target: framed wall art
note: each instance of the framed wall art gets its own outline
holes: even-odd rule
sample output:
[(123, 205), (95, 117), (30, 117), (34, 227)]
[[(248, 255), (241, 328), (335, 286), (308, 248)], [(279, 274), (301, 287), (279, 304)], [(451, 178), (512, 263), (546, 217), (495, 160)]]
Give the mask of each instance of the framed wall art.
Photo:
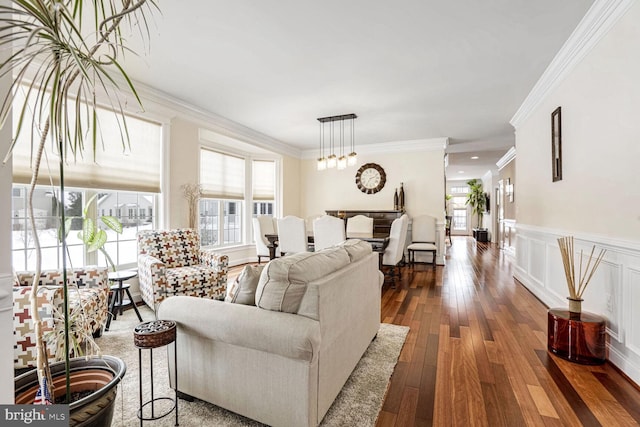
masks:
[(552, 155), (552, 177), (553, 183), (562, 179), (562, 144), (561, 111), (561, 107), (559, 107), (551, 113), (551, 123)]

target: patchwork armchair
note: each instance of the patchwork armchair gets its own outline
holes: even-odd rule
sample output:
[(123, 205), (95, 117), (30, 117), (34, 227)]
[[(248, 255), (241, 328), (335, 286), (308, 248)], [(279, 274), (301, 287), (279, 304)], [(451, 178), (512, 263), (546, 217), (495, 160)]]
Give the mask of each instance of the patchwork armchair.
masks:
[[(81, 345), (88, 333), (99, 337), (107, 320), (108, 312), (108, 297), (109, 289), (107, 267), (85, 267), (78, 269), (68, 269), (67, 274), (69, 310), (71, 314), (71, 342)], [(35, 367), (36, 362), (35, 329), (31, 311), (30, 296), (35, 274), (34, 272), (17, 272), (13, 288), (14, 357), (14, 369)], [(64, 340), (62, 336), (54, 332), (54, 325), (63, 321), (63, 274), (60, 270), (41, 271), (37, 299), (37, 305), (40, 315), (47, 344), (47, 354), (50, 363), (64, 359)], [(76, 352), (72, 350), (72, 356), (80, 356)]]
[(228, 264), (228, 256), (219, 254), (212, 250), (201, 249), (199, 236), (195, 229), (175, 229), (173, 230), (146, 230), (138, 233), (138, 273), (140, 289), (143, 301), (154, 310), (161, 301), (171, 296), (179, 295), (194, 296), (212, 299), (224, 299), (226, 291)]

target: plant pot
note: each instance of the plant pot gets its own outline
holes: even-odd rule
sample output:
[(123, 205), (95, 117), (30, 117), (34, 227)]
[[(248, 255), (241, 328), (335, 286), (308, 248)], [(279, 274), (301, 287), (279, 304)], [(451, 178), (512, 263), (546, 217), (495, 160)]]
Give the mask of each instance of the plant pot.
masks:
[(572, 313), (579, 314), (582, 312), (581, 308), (581, 304), (583, 300), (584, 299), (574, 299), (570, 297), (566, 297), (569, 301), (569, 312)]
[[(86, 359), (82, 357), (71, 359), (70, 363), (71, 385), (71, 392), (93, 390), (92, 394), (73, 402), (69, 406), (70, 416), (69, 425), (87, 427), (107, 427), (111, 426), (117, 389), (117, 385), (123, 377), (126, 371), (126, 365), (121, 359), (111, 356), (104, 356)], [(15, 404), (32, 404), (39, 386), (37, 378), (37, 373), (34, 369), (15, 378)], [(50, 364), (52, 377), (55, 389), (54, 398), (66, 394), (65, 361)]]

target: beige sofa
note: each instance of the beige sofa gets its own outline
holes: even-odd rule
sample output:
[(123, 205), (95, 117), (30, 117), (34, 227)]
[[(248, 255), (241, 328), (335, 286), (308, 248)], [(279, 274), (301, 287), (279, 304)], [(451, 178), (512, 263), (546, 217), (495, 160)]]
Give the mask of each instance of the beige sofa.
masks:
[[(159, 305), (158, 318), (177, 321), (178, 371), (179, 391), (272, 426), (315, 426), (319, 424), (380, 327), (380, 302), (383, 277), (378, 268), (378, 253), (372, 253), (370, 244), (357, 240), (350, 240), (339, 246), (318, 252), (291, 255), (269, 261), (260, 276), (255, 298), (259, 306), (235, 304), (221, 301), (181, 296), (168, 298)], [(170, 359), (169, 366), (173, 366), (173, 351), (169, 351)]]

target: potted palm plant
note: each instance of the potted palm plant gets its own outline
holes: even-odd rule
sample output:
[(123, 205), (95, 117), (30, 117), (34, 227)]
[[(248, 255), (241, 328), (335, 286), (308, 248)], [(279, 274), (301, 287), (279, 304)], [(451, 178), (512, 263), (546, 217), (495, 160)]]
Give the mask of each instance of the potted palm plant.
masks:
[[(33, 194), (39, 174), (41, 161), (49, 140), (58, 154), (60, 194), (64, 194), (64, 165), (82, 153), (86, 143), (90, 143), (95, 152), (100, 136), (96, 113), (98, 92), (104, 94), (102, 100), (108, 103), (119, 121), (122, 146), (129, 144), (125, 116), (120, 99), (125, 92), (132, 94), (140, 102), (134, 86), (120, 63), (121, 57), (128, 49), (121, 31), (127, 23), (143, 35), (148, 34), (146, 14), (156, 7), (154, 0), (94, 0), (87, 2), (80, 0), (12, 0), (9, 4), (0, 5), (0, 46), (9, 52), (0, 64), (0, 76), (12, 75), (12, 81), (0, 110), (0, 123), (5, 124), (13, 108), (17, 111), (13, 137), (7, 157), (11, 153), (21, 133), (31, 135), (32, 159), (32, 172), (28, 201), (28, 212), (36, 251), (36, 278), (41, 276), (41, 253), (33, 209)], [(64, 291), (65, 338), (66, 358), (63, 366), (48, 367), (42, 350), (38, 352), (37, 368), (34, 373), (26, 374), (38, 379), (38, 390), (54, 399), (59, 394), (51, 388), (62, 383), (51, 371), (64, 374), (65, 392), (62, 401), (71, 404), (71, 383), (72, 371), (77, 375), (79, 360), (69, 360), (69, 345), (66, 264), (66, 257), (62, 257)], [(42, 327), (37, 308), (38, 280), (35, 279), (31, 296), (31, 312), (34, 318), (37, 349), (44, 349)], [(101, 364), (114, 374), (107, 383), (117, 382), (124, 373), (123, 364), (106, 357)], [(71, 424), (94, 425), (108, 425), (106, 413), (91, 420), (73, 421), (74, 403), (71, 407)], [(64, 208), (60, 220), (62, 236), (66, 236)], [(22, 375), (15, 388), (28, 388)], [(18, 91), (24, 92), (24, 101), (17, 102)], [(62, 238), (62, 253), (66, 253), (66, 239)], [(105, 390), (93, 394), (105, 397)], [(103, 145), (114, 141), (102, 141)]]
[(482, 221), (483, 213), (485, 208), (486, 200), (482, 185), (482, 181), (477, 179), (473, 179), (466, 182), (469, 187), (469, 192), (466, 199), (465, 203), (471, 206), (473, 215), (477, 215), (477, 228), (473, 228), (473, 234), (477, 239), (477, 231), (482, 229)]

